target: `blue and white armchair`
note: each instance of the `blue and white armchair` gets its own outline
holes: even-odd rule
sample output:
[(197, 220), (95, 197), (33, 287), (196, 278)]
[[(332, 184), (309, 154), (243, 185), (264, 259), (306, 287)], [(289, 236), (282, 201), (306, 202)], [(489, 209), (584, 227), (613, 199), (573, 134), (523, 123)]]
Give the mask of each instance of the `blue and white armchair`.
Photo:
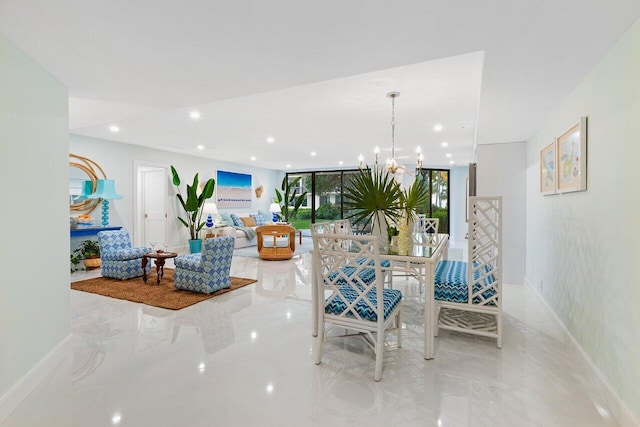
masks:
[(235, 239), (229, 236), (205, 239), (203, 243), (202, 253), (198, 253), (178, 256), (175, 261), (174, 283), (176, 288), (189, 291), (209, 294), (222, 289), (229, 288), (231, 284), (230, 271)]
[[(99, 231), (97, 235), (100, 248), (101, 268), (101, 272), (102, 276), (124, 280), (142, 276), (142, 256), (146, 253), (151, 252), (151, 248), (147, 247), (132, 247), (131, 241), (128, 231), (124, 230)], [(151, 273), (151, 265), (147, 265), (147, 274)]]

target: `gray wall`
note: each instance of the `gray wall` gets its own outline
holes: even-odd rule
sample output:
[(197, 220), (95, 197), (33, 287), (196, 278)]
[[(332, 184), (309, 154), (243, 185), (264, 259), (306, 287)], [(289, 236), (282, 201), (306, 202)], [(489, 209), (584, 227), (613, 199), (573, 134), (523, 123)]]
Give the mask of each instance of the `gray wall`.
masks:
[(68, 95), (65, 87), (7, 40), (0, 36), (0, 180), (0, 223), (2, 227), (0, 247), (0, 421), (12, 407), (7, 393), (70, 334), (69, 243), (68, 208), (65, 202), (68, 198)]
[[(589, 73), (573, 92), (548, 119), (535, 137), (528, 141), (527, 160), (527, 279), (548, 303), (614, 391), (636, 417), (640, 419), (640, 312), (640, 271), (637, 266), (640, 253), (640, 196), (637, 189), (640, 153), (640, 25), (639, 20)], [(539, 151), (576, 123), (581, 116), (588, 116), (587, 191), (542, 197), (539, 191)]]
[(503, 215), (502, 219), (503, 237), (502, 245), (503, 251), (503, 279), (505, 283), (524, 284), (525, 267), (526, 187), (526, 143), (516, 143), (481, 145), (477, 146), (477, 196), (503, 196)]

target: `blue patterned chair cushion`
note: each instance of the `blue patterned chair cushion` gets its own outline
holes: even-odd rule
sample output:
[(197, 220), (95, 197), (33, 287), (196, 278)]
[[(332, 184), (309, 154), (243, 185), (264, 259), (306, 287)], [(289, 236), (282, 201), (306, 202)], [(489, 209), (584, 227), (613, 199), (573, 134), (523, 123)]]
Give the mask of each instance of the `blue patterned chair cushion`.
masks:
[[(142, 255), (151, 251), (151, 248), (145, 247), (132, 247), (129, 233), (125, 230), (109, 230), (99, 232), (97, 235), (100, 248), (101, 262), (101, 272), (102, 276), (124, 280), (142, 276)], [(149, 274), (151, 270), (151, 263), (148, 263), (146, 270)]]
[(105, 253), (102, 259), (108, 261), (119, 261), (135, 259), (140, 258), (146, 253), (150, 252), (152, 250), (150, 248), (142, 247), (137, 247), (135, 248), (122, 249), (115, 252), (111, 252)]
[[(435, 270), (434, 291), (434, 296), (436, 300), (458, 303), (468, 303), (468, 289), (467, 272), (468, 262), (444, 260), (438, 263)], [(489, 274), (483, 279), (474, 285), (473, 293), (481, 291), (483, 287), (491, 285), (495, 281), (493, 275)], [(489, 299), (496, 294), (496, 289), (492, 287), (481, 293), (485, 299)], [(481, 278), (482, 274), (481, 270), (474, 271), (474, 279), (477, 280)], [(482, 302), (480, 298), (475, 297), (472, 303), (477, 304)], [(484, 269), (487, 274), (491, 272), (490, 267), (485, 265)], [(486, 305), (495, 305), (495, 302), (490, 302)]]
[(187, 269), (201, 272), (204, 270), (201, 261), (201, 253), (196, 253), (192, 254), (183, 255), (179, 256), (174, 259), (174, 263), (176, 268), (183, 268)]
[(230, 272), (235, 238), (230, 236), (225, 236), (211, 239), (206, 239), (203, 244), (202, 252), (198, 254), (183, 255), (176, 258), (175, 261), (176, 268), (174, 274), (174, 284), (177, 289), (188, 290), (193, 292), (206, 293), (211, 293), (231, 286), (231, 281)]
[[(387, 259), (381, 259), (380, 261), (381, 267), (386, 268), (384, 267), (389, 268), (390, 266), (391, 265), (389, 260)], [(359, 257), (356, 261), (359, 265), (363, 264), (368, 258), (364, 257), (360, 258)], [(370, 260), (369, 265), (373, 265), (373, 261), (371, 261)]]
[[(358, 275), (364, 284), (368, 285), (375, 280), (375, 269), (371, 268), (362, 269)], [(337, 285), (347, 285), (348, 283), (345, 277), (340, 277), (336, 280), (339, 273), (336, 271), (332, 271), (328, 276), (329, 280)], [(351, 277), (356, 271), (356, 267), (345, 266), (340, 268), (347, 277)]]
[(263, 215), (259, 213), (257, 214), (250, 214), (251, 217), (254, 218), (255, 221), (257, 226), (261, 226), (266, 225), (266, 220), (263, 216)]
[(231, 212), (230, 216), (232, 220), (234, 225), (240, 227), (244, 227), (244, 223), (242, 221), (236, 214), (232, 213)]
[[(402, 294), (399, 290), (389, 289), (383, 289), (383, 295), (384, 319), (388, 317), (402, 300)], [(372, 321), (377, 321), (377, 312), (363, 300), (361, 298), (354, 307), (354, 310), (364, 319)], [(341, 315), (347, 309), (347, 304), (339, 295), (329, 303), (325, 305), (325, 312), (329, 314)], [(352, 303), (358, 297), (358, 293), (354, 290), (352, 286), (344, 285), (339, 288), (341, 293), (348, 303)], [(377, 306), (377, 294), (375, 289), (370, 291), (366, 294), (366, 298), (372, 303), (374, 307)], [(350, 311), (344, 315), (351, 317), (355, 317)]]

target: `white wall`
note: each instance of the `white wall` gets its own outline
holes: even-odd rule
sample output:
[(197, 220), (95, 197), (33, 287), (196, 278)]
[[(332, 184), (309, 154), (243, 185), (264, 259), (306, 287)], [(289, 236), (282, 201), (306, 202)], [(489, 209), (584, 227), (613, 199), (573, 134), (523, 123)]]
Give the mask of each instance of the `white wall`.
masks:
[(7, 410), (7, 402), (19, 382), (60, 343), (70, 334), (69, 274), (68, 265), (69, 254), (68, 200), (68, 95), (65, 87), (7, 40), (0, 36), (0, 205), (0, 328), (0, 423)]
[[(607, 381), (636, 417), (640, 419), (640, 283), (638, 264), (640, 254), (640, 195), (638, 191), (638, 176), (640, 153), (640, 23), (639, 20), (589, 73), (573, 92), (548, 119), (537, 135), (528, 142), (527, 157), (527, 279), (542, 295)], [(548, 196), (539, 194), (539, 151), (573, 125), (584, 115), (588, 116), (587, 191)]]
[[(199, 173), (200, 183), (210, 178), (216, 178), (216, 169), (234, 172), (252, 174), (252, 188), (263, 185), (264, 192), (259, 200), (253, 191), (252, 209), (243, 209), (242, 212), (255, 212), (259, 209), (267, 211), (272, 198), (275, 194), (274, 189), (280, 185), (285, 172), (226, 162), (139, 146), (71, 134), (69, 142), (69, 148), (71, 153), (88, 157), (99, 164), (104, 170), (108, 178), (115, 180), (116, 190), (124, 199), (110, 201), (109, 221), (111, 225), (124, 227), (133, 235), (134, 227), (134, 188), (135, 164), (141, 162), (157, 165), (174, 166), (182, 179), (181, 188), (184, 194), (186, 183), (191, 183), (195, 173)], [(177, 219), (178, 215), (185, 216), (175, 196), (175, 186), (170, 183), (167, 196), (169, 209), (169, 245), (170, 249), (183, 251), (187, 249), (188, 230)], [(95, 218), (100, 218), (100, 206), (91, 214)], [(136, 245), (146, 243), (139, 241), (138, 236), (132, 236)]]
[(502, 219), (503, 237), (502, 246), (503, 260), (503, 279), (505, 283), (516, 284), (523, 284), (525, 273), (525, 242), (526, 216), (526, 173), (527, 157), (526, 142), (515, 143), (480, 145), (477, 148), (477, 196), (503, 196), (503, 215)]

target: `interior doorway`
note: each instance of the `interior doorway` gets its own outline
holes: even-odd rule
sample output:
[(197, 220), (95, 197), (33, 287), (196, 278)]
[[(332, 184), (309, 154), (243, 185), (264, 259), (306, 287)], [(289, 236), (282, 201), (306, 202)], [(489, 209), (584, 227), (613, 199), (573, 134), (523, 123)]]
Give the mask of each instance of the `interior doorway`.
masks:
[(137, 163), (136, 168), (136, 211), (134, 234), (135, 244), (141, 246), (150, 246), (150, 242), (156, 242), (155, 249), (163, 249), (163, 244), (170, 244), (168, 232), (168, 166)]

